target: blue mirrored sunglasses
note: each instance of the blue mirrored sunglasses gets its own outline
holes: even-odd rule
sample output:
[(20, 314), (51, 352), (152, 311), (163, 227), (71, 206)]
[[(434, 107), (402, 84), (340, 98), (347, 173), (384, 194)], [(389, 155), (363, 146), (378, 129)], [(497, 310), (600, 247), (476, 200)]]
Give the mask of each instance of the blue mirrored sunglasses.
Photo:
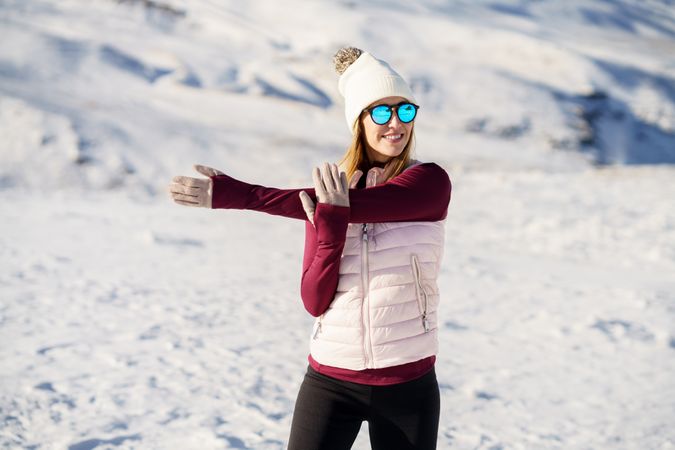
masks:
[(403, 123), (410, 123), (415, 119), (419, 106), (409, 102), (402, 102), (395, 105), (377, 105), (366, 109), (374, 123), (380, 125), (385, 125), (392, 119), (392, 112), (395, 108), (398, 119)]

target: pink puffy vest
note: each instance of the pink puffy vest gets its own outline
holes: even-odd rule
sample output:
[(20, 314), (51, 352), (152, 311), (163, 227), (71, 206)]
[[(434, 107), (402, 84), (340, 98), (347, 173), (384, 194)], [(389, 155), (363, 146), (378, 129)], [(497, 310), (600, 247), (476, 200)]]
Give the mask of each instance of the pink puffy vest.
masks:
[[(338, 288), (329, 309), (316, 319), (310, 343), (311, 356), (320, 364), (354, 370), (381, 368), (413, 362), (436, 354), (438, 349), (437, 330), (438, 326), (437, 309), (440, 299), (437, 280), (443, 255), (445, 220), (434, 222), (398, 222), (366, 224), (350, 224), (347, 231), (346, 242), (340, 264)], [(379, 184), (383, 169), (373, 168), (367, 173), (366, 186)]]

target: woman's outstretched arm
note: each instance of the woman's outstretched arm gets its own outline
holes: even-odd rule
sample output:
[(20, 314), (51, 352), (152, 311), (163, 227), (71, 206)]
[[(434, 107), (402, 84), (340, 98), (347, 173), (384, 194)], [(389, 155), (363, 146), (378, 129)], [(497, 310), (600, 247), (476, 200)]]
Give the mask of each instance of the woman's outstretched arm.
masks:
[[(443, 220), (446, 215), (451, 193), (451, 182), (445, 170), (433, 163), (423, 163), (410, 168), (383, 184), (363, 189), (349, 189), (350, 212), (349, 223), (359, 223)], [(306, 215), (298, 195), (300, 191), (305, 191), (316, 203), (316, 196), (313, 188), (297, 189), (280, 189), (250, 184), (235, 179), (227, 175), (217, 175), (211, 177), (213, 184), (212, 208), (217, 208), (254, 210), (296, 219), (306, 220)]]

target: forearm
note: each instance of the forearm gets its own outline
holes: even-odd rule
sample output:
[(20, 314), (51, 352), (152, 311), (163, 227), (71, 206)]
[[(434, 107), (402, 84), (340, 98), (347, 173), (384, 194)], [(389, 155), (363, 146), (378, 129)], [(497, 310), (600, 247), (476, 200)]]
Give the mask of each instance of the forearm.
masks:
[[(435, 164), (422, 164), (408, 170), (384, 184), (364, 189), (350, 189), (349, 194), (351, 211), (349, 221), (353, 223), (363, 223), (438, 220), (445, 218), (451, 192), (450, 180), (444, 170)], [(279, 189), (250, 184), (235, 179), (226, 175), (213, 176), (213, 208), (248, 209), (286, 217), (304, 220), (306, 216), (298, 195), (300, 191), (305, 191), (316, 203), (316, 196), (313, 188), (301, 189)]]
[(306, 228), (305, 251), (301, 284), (301, 296), (306, 310), (312, 315), (316, 317), (324, 313), (328, 308), (333, 299), (338, 283), (340, 262), (345, 243), (347, 226), (349, 219), (349, 208), (319, 203), (314, 217), (315, 227), (307, 221)]
[(300, 191), (306, 191), (315, 202), (317, 200), (313, 189), (280, 189), (251, 184), (233, 178), (227, 175), (212, 176), (213, 188), (212, 209), (239, 209), (252, 210), (297, 219), (306, 220), (307, 218), (299, 198)]

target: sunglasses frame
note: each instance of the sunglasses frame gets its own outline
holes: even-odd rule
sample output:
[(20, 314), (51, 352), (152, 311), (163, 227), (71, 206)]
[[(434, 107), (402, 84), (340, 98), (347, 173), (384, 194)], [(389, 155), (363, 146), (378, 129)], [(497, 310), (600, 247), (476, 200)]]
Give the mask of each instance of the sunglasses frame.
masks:
[[(380, 125), (384, 125), (388, 124), (391, 120), (394, 114), (393, 113), (394, 107), (396, 110), (396, 114), (398, 118), (401, 123), (411, 123), (416, 119), (417, 113), (420, 107), (412, 102), (404, 101), (394, 105), (380, 104), (364, 109), (364, 112), (368, 112), (371, 119), (375, 124)], [(383, 123), (379, 123), (374, 119), (373, 115), (373, 111), (380, 107), (387, 107), (389, 111), (390, 115), (387, 121)], [(399, 114), (400, 107), (405, 105), (412, 105), (415, 109), (415, 113), (413, 117), (410, 121), (406, 122), (402, 120)]]

